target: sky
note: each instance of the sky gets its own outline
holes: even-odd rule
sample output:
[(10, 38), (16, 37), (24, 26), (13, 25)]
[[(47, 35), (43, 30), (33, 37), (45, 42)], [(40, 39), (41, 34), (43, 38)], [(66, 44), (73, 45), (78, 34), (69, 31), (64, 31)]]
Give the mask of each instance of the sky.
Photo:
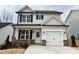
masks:
[[(38, 10), (54, 10), (59, 11), (64, 13), (61, 15), (61, 19), (64, 21), (65, 21), (67, 17), (71, 10), (79, 10), (79, 5), (30, 5), (28, 6), (32, 8), (32, 9), (36, 10), (40, 9)], [(4, 9), (11, 10), (9, 11), (13, 13), (13, 20), (12, 18), (13, 22), (16, 22), (17, 18), (17, 16), (15, 12), (22, 8), (23, 7), (25, 6), (23, 5), (0, 5), (0, 11), (1, 11)], [(1, 12), (0, 13), (1, 15)]]

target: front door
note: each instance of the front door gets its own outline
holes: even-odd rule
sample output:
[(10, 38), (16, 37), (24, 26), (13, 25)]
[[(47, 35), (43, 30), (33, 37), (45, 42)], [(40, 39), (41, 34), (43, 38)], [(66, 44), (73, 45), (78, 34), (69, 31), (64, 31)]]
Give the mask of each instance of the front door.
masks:
[(35, 38), (36, 36), (35, 40), (36, 41), (34, 42), (39, 44), (41, 41), (40, 36), (41, 38), (40, 33), (41, 35), (40, 31), (36, 31), (35, 35), (36, 33)]

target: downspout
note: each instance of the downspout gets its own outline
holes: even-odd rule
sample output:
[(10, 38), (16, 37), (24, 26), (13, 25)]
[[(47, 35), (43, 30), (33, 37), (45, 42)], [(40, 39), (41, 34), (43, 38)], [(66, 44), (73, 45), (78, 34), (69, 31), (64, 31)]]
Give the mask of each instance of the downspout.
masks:
[(66, 26), (66, 30), (67, 42), (67, 47), (68, 45), (68, 35), (67, 28), (70, 26), (68, 25)]

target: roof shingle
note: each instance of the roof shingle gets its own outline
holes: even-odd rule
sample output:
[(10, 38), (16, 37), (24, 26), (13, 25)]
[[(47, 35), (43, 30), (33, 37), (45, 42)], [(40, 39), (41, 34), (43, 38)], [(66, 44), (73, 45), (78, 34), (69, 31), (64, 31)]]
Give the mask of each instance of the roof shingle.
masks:
[(63, 14), (63, 12), (56, 11), (50, 10), (34, 10), (34, 12), (23, 12), (19, 11), (21, 12), (15, 12), (18, 13), (52, 13), (59, 14)]
[(13, 24), (11, 23), (0, 23), (0, 29), (8, 25)]

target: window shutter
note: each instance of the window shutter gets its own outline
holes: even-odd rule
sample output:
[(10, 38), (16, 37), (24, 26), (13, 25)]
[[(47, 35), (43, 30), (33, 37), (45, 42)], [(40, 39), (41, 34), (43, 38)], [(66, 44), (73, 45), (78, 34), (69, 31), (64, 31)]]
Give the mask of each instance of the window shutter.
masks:
[(19, 40), (20, 38), (20, 34), (21, 30), (19, 30), (18, 37)]
[(33, 22), (33, 15), (31, 15), (31, 22)]
[(41, 15), (42, 19), (43, 21), (43, 15)]
[(21, 23), (22, 15), (22, 14), (20, 14), (20, 21)]
[(36, 15), (36, 19), (38, 19), (38, 15)]

